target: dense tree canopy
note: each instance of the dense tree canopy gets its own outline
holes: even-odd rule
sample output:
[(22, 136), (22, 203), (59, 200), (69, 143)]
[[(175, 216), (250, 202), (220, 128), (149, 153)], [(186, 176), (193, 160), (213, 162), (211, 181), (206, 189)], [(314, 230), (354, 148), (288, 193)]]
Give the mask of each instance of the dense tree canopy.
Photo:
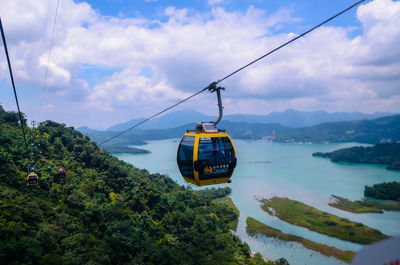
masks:
[(400, 144), (396, 143), (391, 144), (378, 144), (374, 146), (369, 147), (365, 147), (359, 146), (347, 148), (340, 149), (332, 152), (326, 153), (316, 152), (318, 153), (313, 153), (313, 156), (317, 156), (330, 158), (334, 162), (366, 163), (382, 164), (387, 165), (387, 169), (400, 170)]
[(364, 191), (364, 195), (366, 196), (375, 198), (380, 199), (391, 200), (400, 201), (400, 182), (396, 182), (392, 181), (394, 182), (385, 182), (380, 184), (376, 184), (371, 187), (366, 185)]
[[(168, 177), (138, 169), (115, 158), (73, 128), (51, 121), (46, 121), (40, 124), (37, 129), (26, 128), (28, 144), (28, 151), (24, 146), (23, 139), (15, 113), (7, 112), (0, 107), (0, 264), (218, 264), (266, 264), (259, 255), (251, 259), (249, 247), (230, 232), (227, 224), (238, 216), (231, 209), (222, 204), (213, 203), (213, 199), (226, 195), (230, 189), (214, 189), (196, 192), (187, 187), (179, 186)], [(40, 179), (38, 186), (26, 186), (27, 166), (32, 159)], [(57, 168), (66, 168), (67, 179), (54, 181)], [(47, 166), (54, 168), (52, 172), (46, 171)]]

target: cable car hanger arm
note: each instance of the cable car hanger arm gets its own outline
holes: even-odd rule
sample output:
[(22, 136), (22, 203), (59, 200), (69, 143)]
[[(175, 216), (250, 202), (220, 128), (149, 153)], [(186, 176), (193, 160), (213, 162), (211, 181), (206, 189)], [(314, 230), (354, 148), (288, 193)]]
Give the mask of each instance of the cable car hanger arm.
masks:
[(223, 87), (218, 87), (216, 86), (220, 81), (216, 82), (214, 82), (209, 85), (208, 88), (208, 89), (211, 93), (216, 92), (217, 94), (218, 105), (219, 111), (219, 115), (216, 121), (212, 123), (214, 123), (216, 125), (219, 123), (222, 118), (223, 114), (223, 108), (221, 96), (220, 89), (225, 90), (225, 88)]

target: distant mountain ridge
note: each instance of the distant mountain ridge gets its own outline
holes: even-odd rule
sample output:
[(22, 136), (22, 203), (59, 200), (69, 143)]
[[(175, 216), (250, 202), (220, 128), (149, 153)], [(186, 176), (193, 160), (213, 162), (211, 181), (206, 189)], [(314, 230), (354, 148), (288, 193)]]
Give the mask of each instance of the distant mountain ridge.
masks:
[[(393, 115), (393, 113), (385, 112), (376, 112), (372, 114), (367, 114), (359, 112), (350, 113), (346, 112), (341, 112), (329, 113), (325, 111), (314, 111), (310, 112), (304, 111), (299, 111), (292, 109), (288, 109), (283, 112), (273, 112), (267, 115), (236, 114), (230, 115), (224, 115), (223, 120), (226, 121), (236, 122), (257, 123), (265, 124), (278, 123), (283, 126), (288, 127), (297, 128), (315, 125), (328, 122), (349, 121), (357, 120), (372, 119)], [(193, 110), (187, 109), (168, 113), (160, 117), (149, 121), (140, 126), (141, 129), (167, 129), (181, 126), (189, 123), (205, 121), (212, 121), (216, 119), (217, 114), (214, 116), (209, 116)], [(109, 127), (106, 131), (120, 131), (125, 130), (144, 120), (146, 118), (138, 118)], [(83, 128), (78, 129), (82, 131), (87, 130)]]
[(376, 144), (382, 142), (396, 142), (400, 141), (400, 114), (395, 115), (369, 120), (361, 120), (324, 123), (313, 126), (311, 126), (300, 128), (292, 129), (288, 131), (277, 134), (275, 141), (282, 142), (301, 142), (299, 141), (308, 142), (354, 142)]
[[(264, 139), (279, 142), (354, 142), (375, 144), (381, 142), (382, 140), (395, 142), (400, 141), (400, 115), (393, 115), (376, 119), (322, 123), (317, 125), (299, 128), (292, 128), (283, 126), (277, 123), (266, 124), (258, 123), (234, 122), (223, 120), (219, 125), (219, 127), (227, 130), (232, 138), (241, 139)], [(179, 138), (184, 134), (187, 129), (193, 129), (195, 126), (195, 122), (177, 127), (165, 129), (151, 129), (147, 130), (139, 129), (134, 129), (120, 136), (111, 142), (115, 144), (126, 145), (137, 145), (144, 144), (148, 140), (155, 140)], [(113, 131), (98, 131), (92, 130), (87, 132), (83, 132), (97, 142), (102, 142), (117, 134)]]
[[(215, 120), (215, 117), (205, 115), (199, 112), (192, 110), (181, 110), (169, 113), (166, 114), (158, 118), (153, 119), (147, 122), (140, 126), (141, 129), (165, 129), (178, 127), (186, 124), (198, 121), (208, 121)], [(137, 119), (133, 119), (129, 121), (122, 123), (117, 124), (106, 129), (108, 131), (120, 131), (125, 130), (142, 121), (146, 118), (139, 118)]]
[(284, 126), (297, 128), (316, 125), (318, 124), (331, 122), (348, 121), (363, 120), (367, 119), (369, 120), (378, 118), (388, 116), (394, 115), (394, 113), (386, 112), (376, 112), (372, 114), (368, 114), (359, 112), (355, 112), (351, 113), (347, 112), (339, 112), (329, 113), (325, 111), (299, 111), (292, 109), (288, 109), (283, 112), (273, 112), (266, 116), (268, 117), (268, 123), (278, 123)]

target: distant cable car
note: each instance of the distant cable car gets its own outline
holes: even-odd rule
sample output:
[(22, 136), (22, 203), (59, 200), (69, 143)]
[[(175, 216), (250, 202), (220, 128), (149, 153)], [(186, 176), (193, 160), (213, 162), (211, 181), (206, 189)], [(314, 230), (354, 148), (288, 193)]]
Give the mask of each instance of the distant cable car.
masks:
[(52, 172), (52, 168), (53, 167), (49, 166), (46, 168), (46, 172), (47, 170), (50, 174)]
[(38, 184), (39, 178), (37, 174), (36, 175), (35, 171), (32, 171), (28, 174), (27, 179), (27, 185), (31, 186), (36, 185)]
[(237, 163), (235, 148), (229, 135), (223, 130), (217, 129), (216, 125), (221, 120), (223, 113), (220, 92), (223, 88), (210, 85), (209, 91), (213, 92), (216, 91), (218, 100), (219, 114), (217, 121), (213, 122), (204, 122), (197, 124), (195, 130), (186, 132), (182, 138), (177, 151), (177, 161), (179, 169), (184, 179), (188, 182), (199, 186), (223, 183), (229, 182)]
[(66, 171), (64, 169), (60, 168), (57, 172), (57, 178), (60, 179), (65, 179), (66, 177)]

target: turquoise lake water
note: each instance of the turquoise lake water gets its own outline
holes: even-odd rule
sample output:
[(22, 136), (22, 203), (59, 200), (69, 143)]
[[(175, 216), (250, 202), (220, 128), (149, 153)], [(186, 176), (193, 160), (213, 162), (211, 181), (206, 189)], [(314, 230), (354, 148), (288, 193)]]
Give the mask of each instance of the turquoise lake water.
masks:
[[(240, 211), (239, 224), (236, 233), (242, 240), (248, 243), (252, 251), (260, 252), (265, 258), (272, 260), (284, 257), (293, 265), (347, 264), (334, 258), (330, 258), (305, 248), (299, 243), (281, 241), (263, 236), (253, 237), (247, 235), (245, 219), (249, 216), (284, 232), (304, 237), (313, 241), (333, 246), (345, 250), (359, 251), (362, 245), (345, 241), (314, 232), (304, 228), (292, 225), (270, 215), (262, 210), (256, 198), (266, 198), (274, 196), (286, 197), (303, 202), (316, 208), (369, 226), (380, 230), (387, 235), (400, 236), (400, 212), (386, 212), (382, 214), (373, 213), (363, 214), (353, 214), (328, 206), (330, 195), (334, 194), (352, 200), (358, 200), (363, 198), (364, 185), (371, 185), (387, 181), (400, 181), (400, 172), (386, 170), (384, 165), (366, 165), (342, 163), (333, 163), (327, 159), (312, 156), (312, 152), (327, 152), (360, 144), (351, 143), (329, 144), (297, 144), (275, 143), (260, 141), (249, 141), (233, 139), (237, 153), (238, 163), (230, 184), (220, 184), (213, 187), (220, 187), (229, 186), (232, 190), (231, 198)], [(148, 145), (138, 147), (150, 150), (151, 154), (125, 155), (125, 154), (115, 156), (140, 168), (144, 168), (153, 173), (167, 174), (180, 185), (188, 185), (197, 190), (196, 186), (186, 183), (180, 175), (176, 162), (176, 152), (180, 139), (173, 140), (148, 141)]]

